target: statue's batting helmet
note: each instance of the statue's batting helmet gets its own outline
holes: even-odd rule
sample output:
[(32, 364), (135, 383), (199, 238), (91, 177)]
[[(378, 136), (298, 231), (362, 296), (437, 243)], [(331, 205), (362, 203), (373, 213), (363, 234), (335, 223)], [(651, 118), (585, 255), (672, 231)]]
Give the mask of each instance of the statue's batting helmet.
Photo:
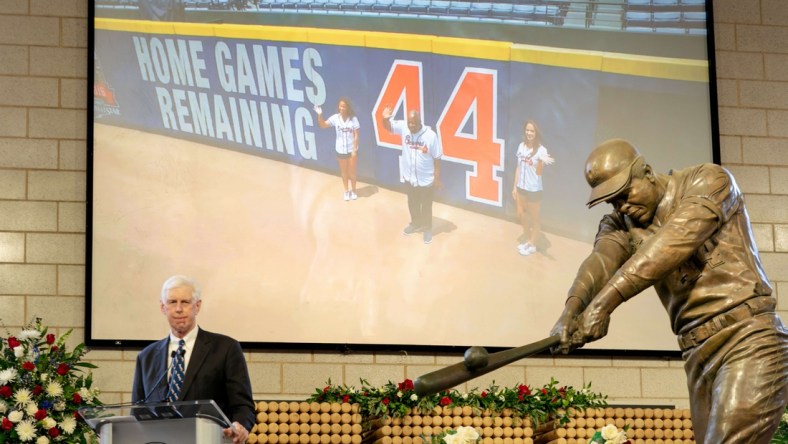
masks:
[(625, 140), (621, 139), (611, 139), (597, 146), (590, 154), (587, 159), (585, 169), (585, 177), (592, 190), (587, 204), (589, 208), (599, 203), (613, 198), (627, 187), (631, 181), (633, 169), (640, 167), (646, 162), (635, 147)]

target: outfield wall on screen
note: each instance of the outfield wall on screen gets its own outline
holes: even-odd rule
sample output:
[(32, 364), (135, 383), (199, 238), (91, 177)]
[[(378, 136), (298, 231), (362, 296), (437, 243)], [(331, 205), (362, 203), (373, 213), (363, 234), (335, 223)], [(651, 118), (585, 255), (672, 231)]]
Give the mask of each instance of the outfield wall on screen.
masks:
[[(436, 200), (494, 217), (512, 219), (515, 212), (511, 195), (517, 150), (525, 120), (534, 119), (541, 127), (544, 144), (557, 162), (544, 170), (543, 230), (579, 240), (591, 241), (599, 215), (584, 208), (587, 188), (581, 173), (586, 153), (600, 140), (621, 136), (633, 141), (659, 171), (710, 160), (711, 147), (708, 102), (708, 65), (702, 61), (553, 48), (474, 39), (365, 31), (222, 24), (166, 23), (97, 18), (95, 54), (95, 121), (199, 142), (325, 172), (337, 173), (333, 131), (318, 129), (313, 105), (322, 105), (326, 116), (331, 115), (340, 96), (350, 97), (362, 126), (358, 170), (360, 180), (395, 190), (400, 189), (398, 168), (399, 140), (381, 128), (379, 115), (385, 105), (394, 106), (396, 118), (403, 118), (405, 110), (420, 109), (424, 122), (438, 132), (445, 154), (441, 166), (443, 186)], [(666, 133), (683, 135), (665, 145)]]

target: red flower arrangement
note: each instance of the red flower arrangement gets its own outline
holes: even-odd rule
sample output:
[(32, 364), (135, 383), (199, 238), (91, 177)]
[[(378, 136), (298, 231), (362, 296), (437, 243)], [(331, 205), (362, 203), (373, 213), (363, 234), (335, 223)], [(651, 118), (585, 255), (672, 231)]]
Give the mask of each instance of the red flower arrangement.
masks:
[(83, 370), (97, 368), (92, 364), (80, 361), (87, 351), (82, 343), (68, 353), (65, 346), (70, 331), (58, 338), (41, 325), (41, 320), (37, 319), (18, 334), (0, 338), (0, 444), (34, 443), (39, 444), (58, 443), (73, 444), (89, 442), (92, 432), (89, 426), (78, 418), (77, 409), (83, 406), (96, 406), (101, 404), (97, 397), (98, 391), (92, 387), (92, 375)]

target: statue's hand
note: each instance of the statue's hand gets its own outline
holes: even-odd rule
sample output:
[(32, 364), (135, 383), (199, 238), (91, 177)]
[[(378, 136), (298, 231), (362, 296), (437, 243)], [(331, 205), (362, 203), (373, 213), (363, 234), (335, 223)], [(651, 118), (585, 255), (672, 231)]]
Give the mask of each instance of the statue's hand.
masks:
[(610, 321), (610, 313), (602, 308), (593, 306), (593, 303), (580, 315), (577, 321), (578, 326), (577, 331), (577, 337), (573, 339), (573, 345), (581, 346), (586, 343), (595, 341), (601, 339), (607, 334)]
[(561, 340), (558, 346), (551, 348), (551, 353), (554, 354), (558, 353), (567, 354), (574, 349), (572, 338), (577, 329), (576, 315), (571, 312), (565, 311), (557, 321), (550, 332), (550, 336), (560, 335)]

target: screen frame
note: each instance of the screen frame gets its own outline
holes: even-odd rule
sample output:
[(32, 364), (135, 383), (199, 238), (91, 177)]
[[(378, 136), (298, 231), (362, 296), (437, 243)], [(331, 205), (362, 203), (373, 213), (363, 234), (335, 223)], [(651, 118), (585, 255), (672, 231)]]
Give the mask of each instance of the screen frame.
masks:
[[(91, 347), (112, 349), (130, 347), (144, 347), (154, 340), (137, 340), (109, 339), (96, 337), (92, 324), (94, 314), (92, 302), (95, 296), (92, 289), (93, 265), (93, 176), (94, 157), (93, 152), (94, 130), (94, 117), (93, 94), (88, 94), (87, 101), (88, 118), (86, 132), (88, 140), (87, 155), (86, 252), (85, 281), (85, 343)], [(302, 351), (310, 350), (335, 351), (344, 354), (360, 352), (398, 352), (460, 353), (473, 344), (459, 344), (453, 346), (398, 344), (291, 342), (241, 342), (243, 348), (251, 350), (279, 350)], [(706, 41), (709, 77), (709, 103), (712, 150), (712, 161), (717, 164), (721, 163), (717, 95), (717, 87), (714, 38), (713, 0), (706, 0)], [(681, 356), (679, 351), (614, 349), (580, 349), (572, 353), (572, 357), (585, 356), (635, 357), (640, 358), (675, 358)], [(90, 55), (95, 51), (95, 0), (90, 0), (88, 12), (88, 49)], [(88, 84), (92, 86), (94, 82), (94, 59), (91, 55), (88, 60)], [(489, 347), (490, 352), (505, 349), (500, 347)], [(547, 28), (545, 34), (555, 31)]]

